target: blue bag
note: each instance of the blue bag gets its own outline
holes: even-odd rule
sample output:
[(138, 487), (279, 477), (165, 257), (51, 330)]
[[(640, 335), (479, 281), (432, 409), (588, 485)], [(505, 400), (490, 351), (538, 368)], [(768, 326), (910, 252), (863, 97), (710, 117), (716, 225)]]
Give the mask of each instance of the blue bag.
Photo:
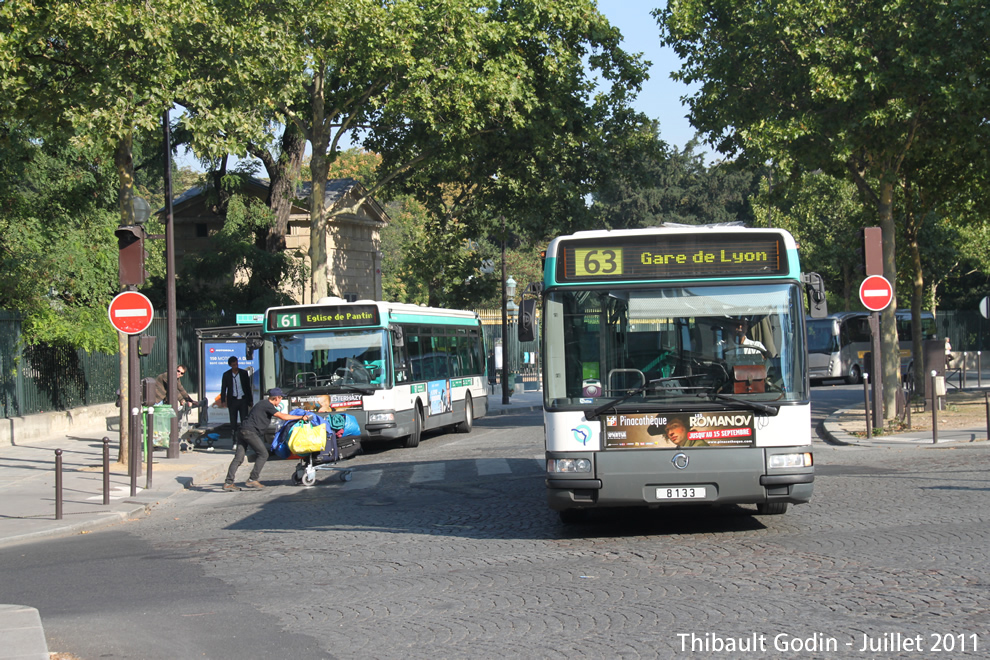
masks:
[(344, 413), (332, 413), (327, 420), (327, 425), (330, 432), (344, 431), (337, 437), (356, 436), (361, 436), (361, 429), (359, 424), (354, 416)]

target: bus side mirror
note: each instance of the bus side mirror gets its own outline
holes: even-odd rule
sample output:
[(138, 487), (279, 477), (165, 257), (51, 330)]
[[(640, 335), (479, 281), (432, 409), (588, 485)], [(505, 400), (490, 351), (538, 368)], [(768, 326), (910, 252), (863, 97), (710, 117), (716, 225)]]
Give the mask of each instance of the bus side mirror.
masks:
[(528, 285), (523, 292), (520, 302), (519, 315), (519, 320), (517, 329), (518, 341), (523, 342), (535, 341), (536, 337), (536, 323), (537, 301), (542, 296), (543, 290), (543, 284), (540, 282), (535, 282)]
[(403, 331), (401, 326), (391, 326), (390, 329), (393, 334), (393, 347), (404, 347), (404, 338)]
[(802, 276), (808, 299), (809, 315), (815, 319), (828, 317), (828, 313), (823, 278), (817, 273), (807, 273)]
[(263, 347), (264, 341), (259, 338), (249, 338), (246, 340), (245, 351), (245, 360), (252, 360), (254, 356), (254, 351)]
[(535, 328), (536, 318), (536, 309), (537, 301), (532, 299), (527, 300), (523, 299), (520, 304), (518, 328), (518, 340), (521, 342), (527, 342), (535, 340), (536, 336)]

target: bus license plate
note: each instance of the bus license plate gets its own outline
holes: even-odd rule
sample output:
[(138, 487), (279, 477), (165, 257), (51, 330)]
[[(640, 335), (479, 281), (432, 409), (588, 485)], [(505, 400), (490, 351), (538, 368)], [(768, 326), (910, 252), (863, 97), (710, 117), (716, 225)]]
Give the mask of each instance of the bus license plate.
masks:
[(704, 499), (706, 496), (706, 488), (703, 486), (684, 486), (682, 487), (664, 487), (656, 489), (656, 495), (657, 499)]

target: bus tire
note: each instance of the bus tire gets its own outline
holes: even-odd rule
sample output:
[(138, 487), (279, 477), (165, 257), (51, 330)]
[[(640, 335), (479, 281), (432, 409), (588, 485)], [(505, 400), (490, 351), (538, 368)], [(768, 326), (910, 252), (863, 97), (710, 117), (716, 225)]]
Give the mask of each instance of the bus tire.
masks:
[(418, 404), (414, 408), (414, 425), (413, 432), (405, 438), (404, 447), (409, 448), (414, 448), (418, 446), (420, 442), (423, 426), (421, 409)]
[(845, 379), (846, 383), (851, 385), (860, 384), (862, 381), (862, 373), (861, 369), (859, 365), (853, 365), (850, 369), (848, 374)]
[(464, 405), (464, 420), (456, 425), (455, 428), (456, 432), (461, 433), (470, 433), (473, 427), (473, 421), (474, 417), (473, 408), (473, 402), (470, 392), (467, 392), (465, 396)]
[(759, 515), (780, 515), (786, 513), (788, 506), (788, 502), (766, 502), (766, 503), (757, 503), (757, 511)]

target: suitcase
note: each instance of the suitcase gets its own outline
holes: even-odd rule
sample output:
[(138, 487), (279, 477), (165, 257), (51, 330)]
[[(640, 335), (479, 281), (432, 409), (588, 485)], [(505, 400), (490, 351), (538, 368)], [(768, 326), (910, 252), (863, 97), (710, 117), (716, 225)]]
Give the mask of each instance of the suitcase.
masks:
[(345, 436), (337, 440), (338, 460), (343, 460), (351, 458), (362, 453), (361, 437), (357, 436)]

